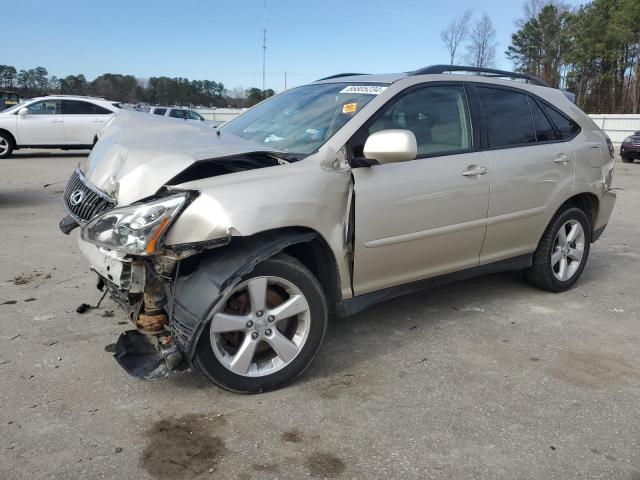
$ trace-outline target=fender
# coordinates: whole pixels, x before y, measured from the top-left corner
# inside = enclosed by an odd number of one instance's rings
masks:
[[[196,270],[180,277],[180,264],[169,292],[167,292],[170,318],[170,327],[173,339],[184,354],[189,365],[191,365],[197,343],[209,319],[211,311],[242,277],[253,270],[257,264],[276,254],[291,245],[307,242],[317,237],[317,233],[307,231],[303,232],[288,229],[279,231],[271,231],[249,237],[235,237],[229,245],[211,251],[201,259]]]

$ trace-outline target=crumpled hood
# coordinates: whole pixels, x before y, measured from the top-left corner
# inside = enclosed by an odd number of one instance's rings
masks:
[[[167,182],[195,162],[201,160],[238,155],[254,152],[274,151],[229,134],[222,133],[218,136],[216,131],[207,126],[196,125],[186,122],[182,124],[148,114],[121,110],[99,135],[100,140],[94,147],[87,160],[81,164],[80,168],[85,177],[95,186],[117,200],[117,205],[127,205],[153,194]]]

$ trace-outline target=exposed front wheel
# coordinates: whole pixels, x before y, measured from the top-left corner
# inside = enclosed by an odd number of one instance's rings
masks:
[[[300,375],[314,358],[322,342],[327,324],[327,307],[323,291],[316,277],[297,260],[285,254],[279,254],[261,263],[238,283],[218,304],[211,313],[211,321],[199,340],[194,361],[210,380],[225,389],[245,393],[256,393],[272,390],[285,385]]]
[[[14,148],[13,141],[10,136],[4,133],[0,133],[0,159],[7,158],[11,155]]]
[[[584,212],[578,208],[570,208],[555,216],[545,232],[533,256],[533,265],[525,271],[526,278],[533,285],[542,289],[554,292],[560,292],[569,289],[579,278],[585,266],[588,257],[591,239],[591,231],[590,224]]]

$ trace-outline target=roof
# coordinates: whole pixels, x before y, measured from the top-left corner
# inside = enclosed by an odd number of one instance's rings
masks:
[[[537,77],[519,72],[513,72],[481,67],[477,67],[453,65],[433,65],[408,72],[392,74],[368,74],[346,73],[332,75],[318,80],[313,83],[340,83],[345,82],[376,83],[382,83],[391,84],[401,79],[413,76],[434,76],[445,75],[449,77],[457,72],[466,73],[464,76],[479,76],[485,79],[497,79],[524,80],[530,84],[539,86],[550,87],[547,83]]]

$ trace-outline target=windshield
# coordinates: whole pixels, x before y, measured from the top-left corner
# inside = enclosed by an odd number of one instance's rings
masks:
[[[15,105],[8,108],[4,110],[2,110],[2,113],[10,113],[19,109],[25,106],[25,104],[21,104],[19,103]]]
[[[185,112],[186,118],[190,119],[191,120],[198,120],[203,121],[204,119],[202,116],[195,112],[194,111],[186,110]]]
[[[308,85],[290,90],[260,104],[223,126],[221,130],[263,146],[287,153],[307,155],[315,151],[343,126],[368,103],[386,88],[385,85],[338,83]]]

